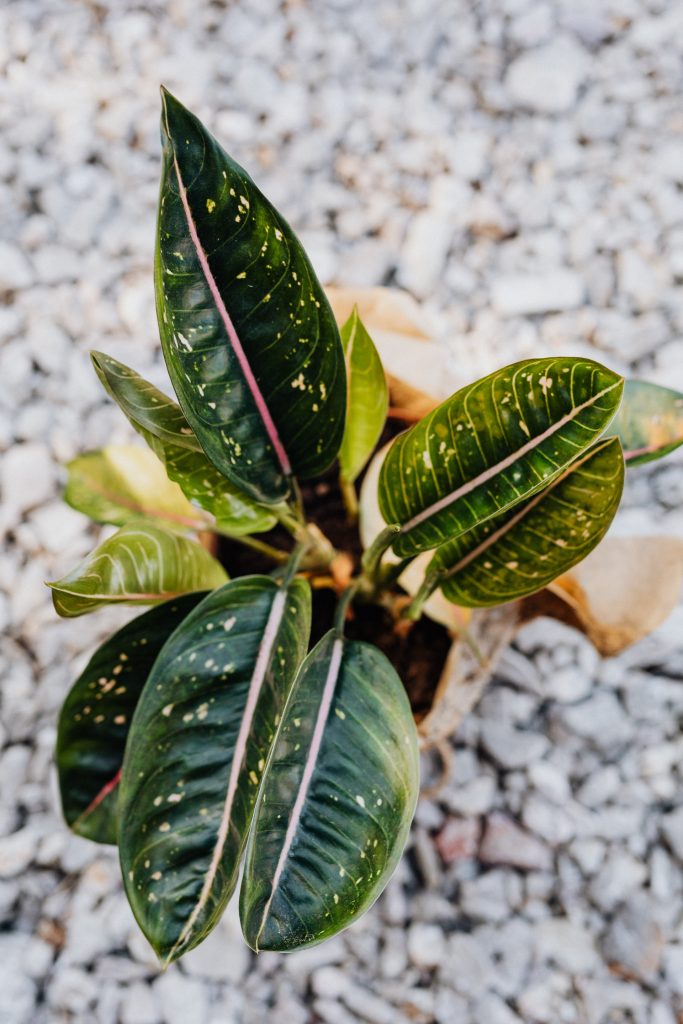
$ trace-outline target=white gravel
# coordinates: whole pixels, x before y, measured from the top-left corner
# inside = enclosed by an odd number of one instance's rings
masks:
[[[616,367],[683,390],[683,3],[679,0],[375,0],[199,2],[16,0],[0,7],[0,507],[0,623],[3,627],[0,753],[0,1018],[4,1024],[257,1024],[269,1018],[293,1024],[372,1022],[435,1024],[676,1024],[683,1013],[683,684],[682,616],[621,658],[601,662],[582,638],[557,624],[532,624],[502,662],[499,678],[458,735],[452,777],[436,798],[422,803],[408,854],[379,905],[342,937],[312,950],[281,958],[244,951],[233,909],[204,949],[161,976],[122,896],[115,853],[70,837],[60,822],[51,760],[58,704],[93,645],[130,613],[104,613],[76,622],[57,621],[42,583],[87,553],[96,531],[58,501],[62,463],[87,447],[130,439],[130,428],[101,394],[86,350],[100,347],[163,383],[153,306],[151,270],[159,163],[158,84],[162,81],[205,118],[300,232],[323,279],[345,284],[399,283],[423,301],[444,339],[454,374],[466,380],[516,358],[551,352],[594,354]],[[683,534],[682,458],[632,474],[620,529]]]

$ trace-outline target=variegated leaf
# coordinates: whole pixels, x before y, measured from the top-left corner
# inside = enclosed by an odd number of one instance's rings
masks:
[[[126,892],[139,924],[161,959],[168,964],[199,943],[216,924],[236,884],[238,869],[267,755],[292,681],[306,650],[310,627],[310,588],[300,577],[285,585],[263,575],[236,579],[205,599],[187,618],[160,653],[138,705],[130,730],[121,783],[119,844]]]
[[[156,520],[170,528],[182,531],[207,529],[213,521],[189,502],[178,485],[168,478],[163,466],[155,455],[147,449],[131,445],[112,445],[78,457],[67,464],[68,479],[63,498],[69,505],[98,522],[122,525],[134,519],[147,518]]]
[[[343,435],[346,394],[343,354],[336,324],[327,299],[302,248],[291,229],[249,178],[189,111],[163,89],[162,136],[164,147],[157,239],[156,278],[157,311],[165,360],[179,401],[204,450],[215,465],[253,499],[270,504],[280,502],[290,495],[292,473],[306,478],[321,473],[336,456]]]
[[[545,490],[513,509],[480,525],[436,550],[426,574],[438,574],[444,596],[461,607],[491,607],[529,595],[546,586],[584,558],[603,538],[616,513],[623,489],[624,463],[619,440],[612,438],[599,442],[573,464]]]
[[[627,465],[634,465],[653,461],[668,454],[683,444],[683,394],[664,387],[636,380],[626,380],[623,399],[616,416],[610,425],[609,432],[616,434],[620,437]]]
[[[60,714],[56,753],[56,759],[64,818],[77,835],[99,842],[115,844],[117,840],[117,807],[120,775],[126,741],[133,713],[152,666],[161,648],[173,631],[205,594],[197,593],[183,596],[155,607],[135,618],[99,647],[69,692]]]
[[[519,361],[461,390],[394,441],[383,464],[379,484],[379,506],[386,523],[402,525],[393,549],[398,556],[409,556],[437,546],[527,499],[551,482],[602,433],[617,409],[623,389],[623,379],[593,360],[558,358]]]
[[[268,531],[277,523],[272,511],[258,505],[220,473],[204,454],[198,441],[179,406],[133,370],[102,352],[92,352],[91,357],[99,378],[109,393],[164,466],[169,479],[177,483],[187,497],[215,516],[218,528],[225,532],[237,535]]]
[[[221,565],[198,543],[141,519],[127,524],[106,540],[71,572],[59,580],[49,583],[55,608],[59,615],[66,617],[78,616],[110,603],[140,604],[156,604],[187,593],[221,586],[228,579]]]
[[[240,900],[243,932],[253,950],[292,950],[312,945],[340,931],[371,906],[395,869],[406,841],[417,798],[419,782],[416,729],[404,687],[386,657],[372,645],[343,639],[331,631],[319,642],[304,663],[294,684],[262,783],[250,837]]]

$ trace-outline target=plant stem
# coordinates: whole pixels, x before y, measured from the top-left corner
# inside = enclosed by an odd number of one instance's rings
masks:
[[[335,631],[339,636],[343,635],[345,621],[348,608],[362,582],[363,577],[357,577],[346,589],[341,596],[338,603],[335,615],[334,626]]]
[[[340,476],[339,480],[339,484],[343,499],[348,522],[352,524],[357,522],[359,510],[357,493],[353,482],[346,480]]]
[[[251,536],[232,533],[226,530],[214,529],[214,532],[219,534],[230,540],[241,544],[261,554],[278,563],[284,564],[290,559],[290,553]]]
[[[437,573],[426,575],[422,584],[410,603],[404,611],[402,617],[412,621],[416,621],[421,617],[424,604],[430,597],[438,587],[441,581],[441,574]]]
[[[384,528],[364,554],[362,559],[362,563],[365,574],[374,584],[378,583],[379,571],[382,558],[400,532],[401,526],[394,524]]]
[[[297,542],[306,546],[306,568],[323,569],[328,567],[336,555],[334,547],[325,535],[313,524],[308,523],[303,516],[303,507],[299,496],[298,506],[296,510],[286,505],[273,507],[273,513],[284,528],[290,532]]]

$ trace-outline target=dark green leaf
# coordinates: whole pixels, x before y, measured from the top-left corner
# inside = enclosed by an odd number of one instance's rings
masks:
[[[277,522],[271,511],[261,507],[241,492],[219,472],[204,454],[180,407],[134,371],[103,353],[92,351],[91,355],[98,376],[108,392],[119,405],[133,426],[142,436],[164,466],[168,477],[179,485],[187,497],[215,516],[219,528],[234,535],[269,531]]]
[[[528,498],[546,486],[596,439],[612,418],[622,395],[623,379],[594,361],[581,359],[560,358],[517,362],[461,390],[393,442],[381,469],[378,493],[380,509],[386,522],[403,527],[392,548],[399,557],[436,547]]]
[[[67,464],[68,480],[63,499],[72,507],[98,522],[122,525],[134,519],[149,518],[160,521],[169,528],[182,531],[208,529],[212,521],[191,505],[177,484],[168,479],[163,466],[150,450],[132,445],[113,445],[78,457]]]
[[[169,636],[205,594],[195,593],[178,598],[151,609],[128,623],[97,650],[67,696],[60,715],[56,753],[60,790],[64,817],[73,831],[86,838],[103,843],[116,843],[118,786],[125,745],[131,719],[143,687],[159,651]]]
[[[341,338],[345,356],[348,393],[346,423],[339,455],[340,475],[346,481],[352,483],[363,468],[379,440],[386,418],[388,406],[388,387],[382,363],[372,340],[361,320],[355,305],[352,314],[341,329]]]
[[[217,561],[200,545],[194,541],[167,531],[156,525],[142,520],[125,525],[104,542],[70,573],[58,581],[50,582],[55,610],[63,617],[75,617],[109,603],[156,604],[186,593],[221,586],[227,579],[226,573]]]
[[[635,380],[626,380],[623,399],[616,416],[609,427],[609,432],[620,436],[626,462],[630,465],[641,464],[659,459],[683,444],[683,394],[657,385]]]
[[[330,631],[305,660],[293,688],[267,767],[254,817],[241,893],[241,918],[245,936],[252,949],[292,950],[317,943],[343,929],[372,905],[395,869],[406,841],[418,794],[419,776],[416,731],[406,693],[391,664],[379,650],[365,643],[346,641]]]
[[[284,586],[265,576],[252,576],[235,580],[205,599],[172,636],[158,657],[132,722],[121,782],[119,847],[127,895],[140,926],[163,962],[169,963],[200,942],[215,925],[236,884],[238,868],[265,762],[292,680],[305,653],[310,627],[310,588],[301,577]]]
[[[337,454],[343,433],[346,396],[343,353],[332,311],[302,247],[290,228],[248,177],[190,112],[164,90],[162,123],[163,163],[157,239],[156,280],[157,311],[166,365],[183,410],[210,460],[228,477],[255,500],[271,504],[285,499],[290,493],[292,472],[306,478],[324,471]]]
[[[437,549],[427,571],[447,574],[441,588],[448,599],[462,607],[490,607],[529,595],[544,587],[583,559],[603,538],[618,508],[624,482],[624,463],[618,438],[599,442],[549,487],[521,505],[477,527]]]

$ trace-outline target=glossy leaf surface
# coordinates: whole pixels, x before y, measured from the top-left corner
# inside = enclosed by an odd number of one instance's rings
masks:
[[[72,507],[98,522],[120,525],[142,517],[160,521],[169,528],[184,531],[191,529],[206,529],[210,520],[189,502],[178,485],[168,478],[163,466],[152,451],[132,445],[111,445],[78,457],[67,464],[68,480],[63,499]]]
[[[636,380],[626,380],[623,399],[616,416],[609,428],[609,433],[617,434],[620,438],[627,463],[633,465],[654,461],[673,451],[683,443],[683,394],[664,387]]]
[[[106,389],[164,466],[169,479],[177,483],[187,497],[215,516],[219,528],[234,534],[265,532],[273,528],[277,521],[270,511],[254,502],[219,472],[206,456],[179,406],[133,370],[104,353],[92,352],[91,356],[98,376]]]
[[[140,926],[163,962],[170,962],[200,942],[215,925],[236,884],[239,862],[268,752],[293,679],[306,650],[310,627],[310,588],[300,577],[285,587],[266,576],[252,576],[233,581],[205,599],[175,632],[158,657],[134,716],[124,763],[120,800],[121,822],[119,845],[127,895]]]
[[[70,573],[59,580],[49,583],[56,611],[63,617],[78,616],[110,603],[140,604],[156,604],[189,592],[211,589],[222,585],[228,577],[222,567],[199,543],[142,520],[127,524],[100,545]]]
[[[156,657],[167,638],[205,594],[199,593],[184,596],[153,608],[131,621],[99,647],[69,692],[60,713],[56,755],[63,812],[68,825],[78,835],[102,843],[116,843],[118,787],[126,740],[135,707]]]
[[[250,179],[188,110],[163,90],[162,136],[163,162],[157,238],[156,283],[157,310],[163,349],[171,380],[182,407],[205,452],[218,469],[256,500],[274,504],[289,496],[292,473],[308,478],[324,470],[336,456],[343,435],[346,394],[343,352],[332,310],[301,246],[288,225]]]
[[[526,596],[544,587],[585,557],[603,538],[616,513],[623,489],[624,462],[618,438],[611,438],[597,444],[549,487],[526,502],[478,527],[437,549],[428,570],[449,574],[442,586],[443,594],[457,605],[467,607],[490,607]]]
[[[345,356],[348,394],[345,430],[339,454],[340,475],[348,482],[353,482],[365,465],[380,437],[386,418],[388,406],[388,388],[382,363],[372,340],[360,318],[356,306],[342,328],[341,338]]]
[[[343,929],[374,902],[396,867],[406,840],[417,798],[419,781],[416,729],[404,687],[386,657],[372,645],[344,640],[331,631],[319,642],[304,663],[293,688],[262,784],[249,843],[240,903],[243,932],[252,949],[292,950],[317,943]]]
[[[378,489],[380,509],[387,524],[402,524],[402,532],[392,546],[395,553],[403,557],[440,545],[513,506],[545,487],[596,439],[612,419],[621,398],[623,378],[589,359],[522,360],[462,389],[394,441],[383,464]]]

